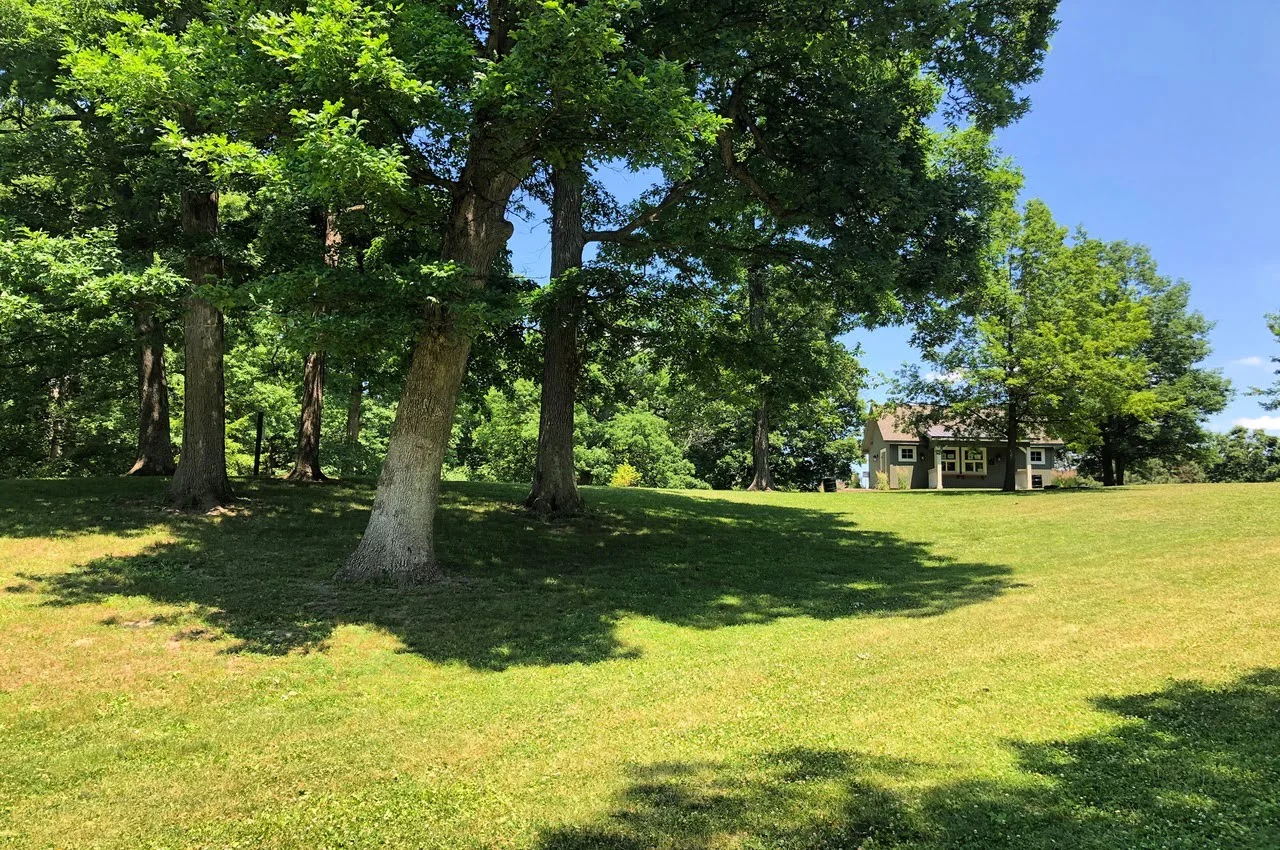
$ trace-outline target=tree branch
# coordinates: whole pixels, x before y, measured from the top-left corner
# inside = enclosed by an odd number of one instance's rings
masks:
[[[795,254],[770,246],[745,246],[728,242],[720,242],[701,239],[688,243],[684,242],[631,235],[619,235],[606,241],[625,247],[645,249],[652,251],[668,250],[689,253],[695,253],[708,250],[724,252],[737,256],[752,257],[780,262],[788,262],[795,259]]]
[[[451,193],[457,189],[458,182],[445,177],[435,172],[431,167],[426,164],[426,159],[411,137],[402,136],[402,143],[411,151],[417,155],[415,160],[406,162],[406,166],[411,176],[422,184],[442,189]]]
[[[673,184],[659,203],[642,212],[621,228],[597,231],[590,231],[585,234],[585,242],[598,242],[603,241],[618,242],[632,236],[639,229],[658,220],[662,214],[685,198],[691,190],[691,181],[685,180]]]
[[[751,173],[744,163],[738,161],[734,147],[732,131],[745,129],[755,136],[757,132],[752,130],[752,123],[744,113],[742,85],[743,80],[739,80],[734,85],[727,107],[727,114],[721,114],[731,121],[716,135],[721,161],[726,172],[766,206],[776,218],[785,219],[795,215],[798,211],[787,207],[781,200],[767,190]]]
[[[74,360],[81,363],[103,357],[122,350],[132,344],[132,340],[114,342],[104,347],[87,352],[78,352]],[[20,368],[38,365],[48,360],[47,351],[28,357],[9,360],[0,360],[0,369],[7,369]]]

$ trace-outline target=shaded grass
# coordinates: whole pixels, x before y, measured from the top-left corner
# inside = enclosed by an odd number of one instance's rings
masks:
[[[756,754],[725,764],[664,763],[637,769],[614,810],[595,824],[557,831],[542,837],[542,850],[627,850],[731,846],[749,836],[750,846],[806,848],[852,848],[942,846],[952,848],[1162,848],[1280,848],[1280,669],[1254,673],[1226,686],[1211,688],[1183,681],[1158,692],[1095,700],[1098,708],[1123,719],[1113,730],[1073,740],[1015,744],[1020,770],[1040,782],[1013,789],[1003,782],[973,781],[942,785],[911,801],[862,778],[869,770],[907,780],[927,775],[925,766],[856,757],[838,750],[796,749]]]
[[[861,530],[846,517],[823,511],[731,502],[713,503],[674,493],[635,491],[571,523],[540,524],[510,502],[510,488],[468,486],[466,501],[451,493],[441,521],[441,555],[453,579],[442,586],[410,588],[337,584],[331,578],[343,554],[355,546],[367,518],[368,489],[341,492],[269,485],[250,489],[239,511],[216,521],[176,516],[168,522],[174,538],[129,556],[98,559],[42,583],[53,605],[83,605],[115,596],[142,596],[168,603],[194,605],[242,651],[274,653],[321,648],[334,629],[345,623],[371,623],[400,637],[407,650],[437,661],[461,661],[481,669],[502,669],[511,665],[592,662],[636,653],[616,640],[615,624],[635,614],[697,630],[801,616],[823,619],[889,614],[930,616],[998,594],[1006,585],[1007,568],[955,561],[887,531]],[[83,497],[75,512],[54,519],[54,525],[71,528],[78,517],[109,513],[117,499],[91,510]]]
[[[1096,493],[785,495],[590,491],[594,513],[573,523],[541,524],[518,510],[519,487],[453,485],[441,514],[442,554],[455,581],[418,590],[336,585],[330,575],[363,530],[371,489],[240,484],[245,498],[230,515],[197,518],[157,510],[157,481],[0,482],[0,845],[32,846],[738,847],[1278,847],[1275,785],[1280,697],[1280,564],[1280,487],[1167,487]]]

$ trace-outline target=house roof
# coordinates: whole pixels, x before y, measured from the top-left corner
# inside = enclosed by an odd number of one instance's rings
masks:
[[[868,420],[878,426],[882,439],[887,442],[917,442],[925,435],[931,440],[962,438],[958,435],[961,430],[958,422],[942,420],[931,425],[922,434],[911,425],[910,417],[928,413],[929,409],[923,406],[903,406],[886,409],[877,419]],[[1042,445],[1064,445],[1063,441],[1042,433],[1031,435],[1030,443]],[[970,432],[963,435],[963,439],[1004,442],[1003,435],[983,435]]]
[[[911,412],[908,408],[899,407],[885,410],[878,419],[869,420],[877,423],[882,439],[888,442],[915,442],[919,440],[921,435],[913,428],[906,418]]]

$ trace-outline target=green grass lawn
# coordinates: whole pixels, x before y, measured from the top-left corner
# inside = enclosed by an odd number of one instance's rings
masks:
[[[159,481],[0,482],[0,846],[141,847],[737,848],[1280,848],[1280,485],[1169,486],[1100,492],[767,494],[588,490],[594,513],[573,523],[539,524],[517,508],[523,487],[451,484],[439,525],[450,582],[416,590],[334,584],[330,575],[363,531],[372,488],[239,484],[244,500],[222,517],[174,515],[158,510]]]

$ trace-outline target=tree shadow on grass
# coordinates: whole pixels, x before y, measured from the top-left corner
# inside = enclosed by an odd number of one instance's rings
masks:
[[[883,789],[884,780],[928,777],[923,766],[859,758],[837,751],[799,750],[765,754],[718,765],[663,764],[636,770],[614,811],[596,823],[545,834],[540,850],[638,850],[646,848],[770,847],[816,850],[820,848],[936,848],[984,850],[1275,850],[1280,838],[1280,671],[1265,669],[1221,688],[1181,682],[1156,693],[1095,700],[1095,705],[1122,718],[1112,731],[1064,742],[1013,744],[1022,774],[1016,782],[963,782],[908,796]]]
[[[466,484],[448,487],[439,518],[440,554],[452,577],[447,583],[419,588],[341,584],[331,579],[343,556],[355,547],[367,519],[371,490],[270,486],[251,489],[245,513],[215,518],[171,515],[167,522],[176,540],[135,556],[99,559],[64,575],[31,577],[60,605],[96,602],[117,594],[193,606],[206,624],[234,639],[240,651],[271,653],[319,649],[338,625],[372,624],[398,636],[409,651],[437,661],[460,661],[478,669],[601,661],[635,654],[615,636],[619,619],[634,614],[689,628],[708,629],[804,616],[825,620],[857,616],[931,616],[994,597],[1009,586],[1007,567],[954,562],[893,534],[859,529],[839,514],[647,491],[601,494],[591,515],[558,525],[536,521],[516,505],[521,490],[510,486]]]
[[[889,759],[860,757],[833,750],[795,748],[755,754],[727,763],[662,763],[630,769],[630,785],[623,791],[615,809],[597,823],[561,829],[544,834],[536,847],[540,850],[703,850],[707,848],[887,848],[922,837],[899,798],[861,777],[865,772],[910,777],[917,767]]]
[[[121,478],[104,479],[0,480],[0,538],[66,537],[71,535],[100,533],[127,536],[164,522],[166,517],[155,508],[167,479]]]

